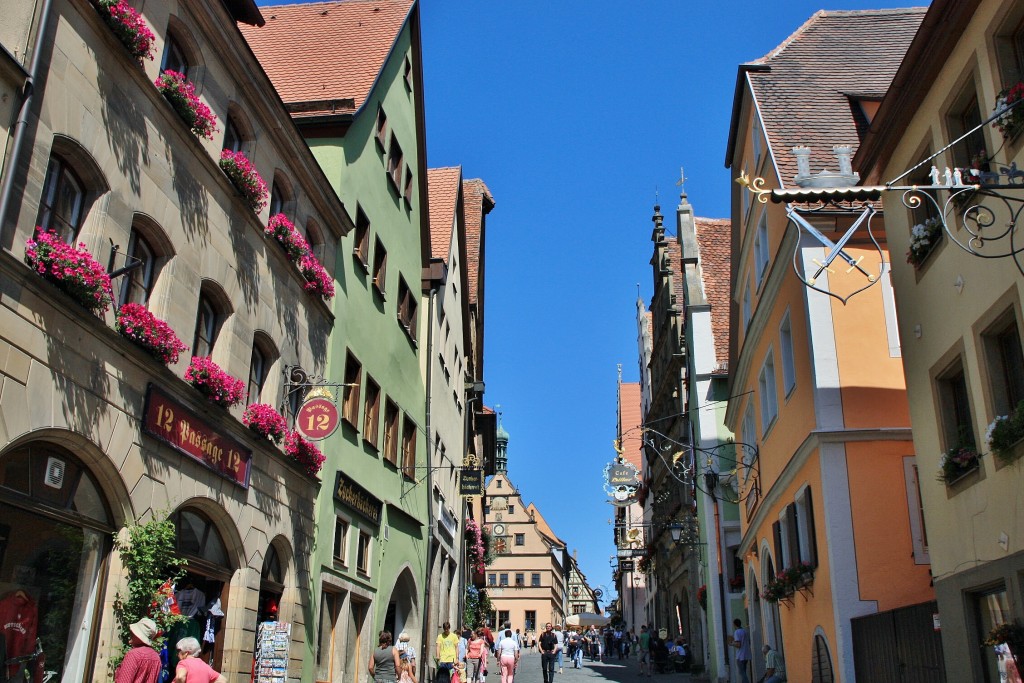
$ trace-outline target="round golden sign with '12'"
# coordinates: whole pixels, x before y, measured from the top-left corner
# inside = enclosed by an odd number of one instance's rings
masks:
[[[331,435],[337,428],[340,422],[340,415],[337,407],[331,400],[324,398],[314,398],[305,402],[300,409],[296,418],[296,428],[302,436],[311,441],[321,440]]]

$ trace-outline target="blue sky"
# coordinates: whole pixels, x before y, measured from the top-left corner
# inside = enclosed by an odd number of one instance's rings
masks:
[[[651,291],[651,217],[657,189],[667,226],[673,231],[680,165],[685,168],[687,194],[698,216],[727,217],[731,176],[723,164],[738,64],[766,55],[819,9],[871,9],[906,6],[916,3],[847,0],[822,6],[821,1],[729,2],[567,0],[513,2],[509,0],[421,0],[428,164],[432,167],[462,164],[465,178],[481,177],[497,200],[487,224],[485,371],[487,405],[500,405],[509,438],[509,474],[527,502],[535,502],[556,531],[575,550],[592,585],[611,586],[611,507],[605,502],[601,472],[611,458],[616,426],[616,365],[622,364],[624,382],[638,381],[635,315],[637,292],[648,303]]]

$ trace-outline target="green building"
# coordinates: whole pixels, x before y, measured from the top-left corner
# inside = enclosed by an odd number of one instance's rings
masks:
[[[418,652],[430,653],[423,645],[423,613],[426,571],[428,502],[425,391],[419,355],[428,321],[418,311],[432,283],[422,274],[430,259],[422,89],[419,7],[411,0],[350,0],[327,4],[285,5],[263,8],[267,26],[243,31],[314,155],[351,216],[355,228],[341,240],[334,269],[337,292],[333,305],[335,325],[328,351],[328,367],[324,381],[340,394],[341,427],[321,443],[326,459],[316,514],[316,546],[309,561],[313,610],[305,638],[310,648],[302,680],[347,681],[362,679],[379,630],[406,631]]]

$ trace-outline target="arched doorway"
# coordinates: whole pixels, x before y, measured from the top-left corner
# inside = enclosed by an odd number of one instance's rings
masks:
[[[276,547],[272,542],[268,549],[262,566],[257,619],[259,623],[278,620],[280,604],[285,588],[286,568]]]
[[[399,633],[406,631],[411,635],[418,633],[421,625],[417,599],[418,593],[415,581],[410,570],[406,567],[399,576],[392,591],[382,628],[390,631],[396,640]]]
[[[210,518],[200,509],[193,507],[183,507],[169,517],[176,527],[176,550],[188,563],[185,575],[176,585],[175,595],[182,614],[190,618],[172,631],[168,637],[171,671],[177,659],[173,646],[180,638],[193,637],[200,642],[202,649],[201,657],[219,671],[222,667],[223,645],[223,622],[227,614],[229,585],[234,569],[221,534]]]
[[[763,644],[769,644],[781,654],[785,656],[783,643],[780,612],[778,603],[764,601],[763,606],[763,627],[764,631]],[[777,575],[771,555],[766,554],[766,558],[762,580],[765,584]]]
[[[57,680],[85,680],[90,677],[94,651],[93,629],[96,606],[102,602],[99,574],[109,555],[114,527],[108,504],[91,472],[70,452],[54,445],[38,442],[14,449],[0,458],[0,629],[6,649],[6,660],[35,653],[37,641],[44,655],[9,667],[6,674],[20,677],[19,667],[35,671],[43,664],[46,671],[55,671]]]
[[[760,596],[759,581],[752,567],[747,581],[749,600],[749,610],[747,626],[751,645],[751,650],[753,674],[753,680],[757,680],[763,675],[764,669],[763,657],[761,655],[764,642],[763,625],[762,601]]]

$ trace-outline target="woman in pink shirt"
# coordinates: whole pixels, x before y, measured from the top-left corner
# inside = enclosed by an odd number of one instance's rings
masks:
[[[177,664],[174,683],[227,683],[227,679],[217,672],[199,657],[201,650],[198,640],[192,637],[187,637],[178,641],[177,646],[179,660]]]
[[[488,646],[488,642],[485,637],[484,631],[481,627],[474,634],[468,645],[467,652],[467,661],[473,664],[473,669],[471,681],[473,683],[481,680],[481,673],[486,670]]]

